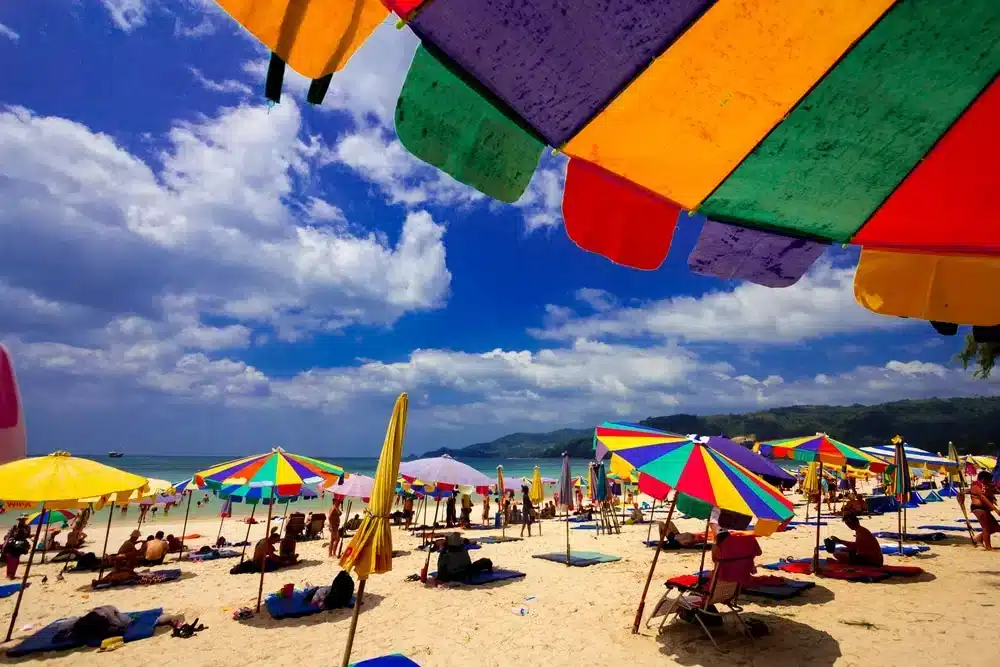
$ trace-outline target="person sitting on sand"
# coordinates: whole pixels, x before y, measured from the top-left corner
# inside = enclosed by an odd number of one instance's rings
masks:
[[[164,537],[163,531],[158,531],[155,535],[153,539],[146,542],[144,556],[140,564],[147,566],[161,565],[164,561],[169,546]]]
[[[848,500],[844,504],[842,508],[842,513],[845,515],[851,514],[858,515],[867,514],[867,503],[856,492],[852,492]]]
[[[137,548],[138,541],[141,536],[140,530],[133,530],[128,538],[119,548],[117,554],[112,560],[112,570],[101,579],[92,580],[92,587],[101,584],[110,584],[115,585],[127,583],[138,580],[138,575],[134,570],[140,559],[140,552]]]
[[[62,549],[62,547],[56,540],[57,536],[62,532],[59,528],[50,528],[45,539],[44,550],[47,551],[57,551]]]
[[[185,548],[180,539],[176,538],[173,534],[170,534],[165,537],[168,547],[168,553],[180,553]]]
[[[277,570],[280,566],[280,562],[278,558],[275,554],[275,545],[280,541],[280,537],[278,533],[273,531],[265,538],[260,539],[255,546],[253,555],[251,560],[256,571],[261,570],[262,566],[265,571],[272,571]]]
[[[866,565],[878,567],[883,566],[883,556],[879,542],[868,529],[862,526],[858,516],[853,514],[843,516],[843,523],[855,533],[855,541],[851,542],[843,540],[837,537],[831,537],[830,541],[836,544],[843,545],[846,549],[834,551],[834,558],[841,562],[856,565]]]
[[[629,521],[633,524],[639,524],[643,523],[645,519],[642,511],[636,504],[633,508],[629,517]]]
[[[85,532],[83,532],[83,526],[81,522],[77,522],[67,536],[66,543],[66,549],[78,549],[84,545],[87,536]]]
[[[360,514],[355,514],[354,517],[349,520],[345,526],[345,530],[357,530],[360,526],[362,522]]]
[[[992,474],[988,471],[981,471],[970,487],[970,510],[977,518],[982,528],[982,533],[974,538],[975,543],[980,544],[988,551],[992,551],[991,537],[993,533],[1000,532],[1000,527],[993,513],[1000,513],[996,505],[996,488],[992,480]]]
[[[281,567],[292,565],[298,562],[298,556],[296,552],[296,548],[297,544],[294,532],[290,526],[286,529],[285,536],[280,542],[279,547],[278,561]]]
[[[466,580],[470,575],[484,571],[493,571],[492,561],[486,557],[473,562],[470,557],[465,543],[459,533],[453,532],[447,536],[444,547],[438,557],[436,580],[442,582],[460,582]]]

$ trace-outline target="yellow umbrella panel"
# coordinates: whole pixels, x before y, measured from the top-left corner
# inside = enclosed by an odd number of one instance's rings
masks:
[[[392,567],[392,540],[389,522],[394,496],[404,439],[408,407],[407,393],[402,393],[397,400],[388,426],[379,460],[369,505],[361,524],[339,562],[346,572],[354,569],[360,581],[342,665],[348,667],[360,608],[363,603],[363,595],[368,576],[373,573],[379,574],[390,571]]]

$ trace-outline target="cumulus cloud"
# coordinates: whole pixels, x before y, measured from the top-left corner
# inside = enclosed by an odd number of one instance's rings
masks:
[[[750,342],[767,344],[790,343],[816,339],[836,334],[907,326],[907,321],[877,316],[858,305],[853,296],[853,267],[839,268],[822,259],[795,285],[780,290],[743,282],[732,289],[713,291],[699,297],[679,296],[593,314],[580,315],[562,308],[551,310],[547,326],[532,331],[537,338],[551,340],[570,340],[581,337],[597,338],[610,337],[628,339],[647,337],[662,338],[679,338],[691,341]]]
[[[126,32],[130,32],[145,24],[149,8],[147,0],[99,0],[109,14],[112,21],[117,28]]]
[[[14,42],[16,42],[20,39],[20,35],[12,29],[0,22],[0,36]]]

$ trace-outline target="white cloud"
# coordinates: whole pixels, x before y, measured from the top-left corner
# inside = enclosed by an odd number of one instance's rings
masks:
[[[212,92],[237,94],[247,96],[252,94],[251,87],[237,80],[231,80],[217,81],[207,78],[198,68],[189,67],[191,74],[200,85],[207,90]]]
[[[114,25],[123,31],[129,32],[145,24],[148,8],[147,0],[101,0],[102,4],[109,13]]]
[[[174,32],[175,36],[190,38],[199,38],[214,35],[216,31],[216,25],[207,17],[202,17],[200,21],[193,25],[186,25],[179,20],[175,20],[175,25]]]
[[[568,159],[561,154],[553,155],[546,149],[528,188],[515,206],[522,210],[526,233],[557,227],[562,224],[562,203]]]
[[[533,332],[538,338],[557,340],[612,337],[626,339],[646,337],[661,338],[676,337],[691,341],[755,342],[768,344],[789,343],[821,338],[832,334],[891,328],[906,325],[907,321],[874,315],[857,304],[853,295],[853,268],[835,268],[822,258],[796,285],[781,289],[773,289],[745,282],[728,291],[713,291],[698,297],[680,296],[590,315],[581,316],[562,310],[552,312],[546,327]]]
[[[11,241],[0,246],[0,263],[5,265],[8,287],[25,289],[43,301],[73,303],[114,313],[146,309],[145,317],[169,311],[180,296],[192,302],[197,313],[230,317],[252,325],[270,324],[288,339],[313,331],[332,331],[353,323],[389,324],[406,312],[440,307],[449,292],[450,276],[445,265],[444,228],[423,211],[406,214],[397,241],[335,223],[335,208],[301,190],[320,152],[313,138],[300,138],[299,108],[293,103],[270,110],[257,105],[222,109],[217,115],[171,128],[158,170],[118,146],[111,138],[65,119],[36,116],[21,108],[0,114],[0,198],[9,203],[0,210],[0,234]],[[287,202],[301,196],[308,203],[313,225],[301,218],[301,208]],[[74,282],[56,280],[54,270],[78,276]]]
[[[14,42],[16,42],[20,39],[20,35],[12,29],[0,22],[0,36]]]

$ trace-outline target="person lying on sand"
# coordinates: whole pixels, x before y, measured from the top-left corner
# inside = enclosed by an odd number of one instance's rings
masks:
[[[834,558],[843,563],[858,565],[868,565],[878,567],[883,566],[883,556],[879,542],[868,529],[861,525],[859,518],[853,514],[843,516],[843,523],[855,533],[855,541],[851,542],[835,537],[829,538],[833,543],[843,545],[846,549],[833,552]]]
[[[663,522],[659,523],[660,538],[666,545],[675,546],[689,546],[699,542],[697,536],[692,533],[685,532],[681,532],[671,520],[669,523]]]

